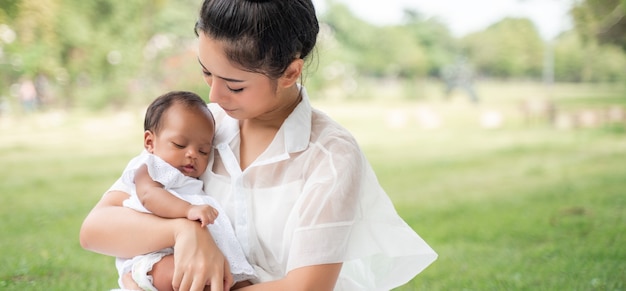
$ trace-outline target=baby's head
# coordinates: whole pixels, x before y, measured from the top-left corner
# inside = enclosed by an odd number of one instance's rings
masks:
[[[212,145],[215,129],[215,121],[205,102],[196,93],[181,91],[173,91],[160,96],[151,103],[146,112],[144,124],[144,146],[147,151],[159,157],[182,172],[186,176],[197,178],[205,172],[212,149]]]

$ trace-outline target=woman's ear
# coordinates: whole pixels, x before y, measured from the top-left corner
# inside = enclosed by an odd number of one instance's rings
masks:
[[[144,147],[148,152],[153,153],[154,151],[155,136],[150,130],[146,130],[144,133]]]
[[[290,87],[296,83],[300,76],[301,76],[304,64],[304,60],[299,58],[293,61],[292,61],[285,71],[282,76],[279,80],[279,85],[282,87]]]

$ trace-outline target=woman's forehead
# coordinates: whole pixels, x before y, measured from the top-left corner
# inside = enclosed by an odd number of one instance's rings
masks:
[[[222,70],[228,73],[244,72],[243,70],[234,64],[232,62],[227,56],[224,41],[216,40],[204,34],[199,35],[198,52],[198,60],[203,68],[207,70],[213,70],[211,73],[215,70]]]

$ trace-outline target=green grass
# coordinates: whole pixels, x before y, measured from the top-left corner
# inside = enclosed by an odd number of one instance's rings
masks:
[[[402,217],[439,253],[439,259],[413,280],[397,290],[626,290],[626,136],[625,123],[586,129],[559,130],[544,124],[525,124],[516,109],[519,98],[505,98],[491,93],[480,106],[472,106],[457,98],[448,103],[424,100],[384,102],[377,100],[361,103],[346,101],[313,101],[354,133]],[[0,117],[0,234],[0,290],[105,290],[116,287],[116,275],[112,258],[81,250],[78,241],[78,231],[83,218],[111,183],[115,180],[126,163],[141,147],[141,113],[109,114],[100,115],[44,113],[30,116]],[[610,90],[587,88],[577,90],[570,85],[554,90],[562,93],[554,99],[577,107],[619,104],[623,106],[626,94]],[[502,128],[488,130],[480,127],[478,119],[487,110],[497,110],[506,116]],[[427,109],[440,115],[443,124],[437,129],[423,129],[417,122],[416,113]],[[404,123],[390,127],[386,120],[400,115],[405,117]],[[505,93],[506,88],[489,89]]]
[[[626,250],[623,246],[626,241],[626,177],[624,136],[599,136],[592,132],[578,134],[591,135],[591,141],[577,144],[568,136],[545,135],[544,139],[524,146],[504,145],[488,154],[478,152],[459,155],[454,159],[443,159],[442,163],[413,164],[405,171],[416,173],[428,173],[425,178],[416,178],[414,190],[410,190],[406,177],[393,178],[393,169],[381,177],[386,188],[399,203],[398,209],[409,222],[440,254],[440,259],[409,285],[399,290],[624,290],[626,274]],[[491,138],[483,135],[482,141],[489,143]]]

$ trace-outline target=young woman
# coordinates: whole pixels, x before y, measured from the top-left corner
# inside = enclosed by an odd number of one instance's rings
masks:
[[[211,87],[209,107],[215,116],[217,130],[215,135],[213,155],[203,176],[206,191],[220,203],[233,224],[235,234],[258,277],[252,284],[239,290],[388,290],[406,283],[436,259],[436,254],[398,215],[356,142],[349,132],[323,113],[312,108],[305,89],[297,83],[316,41],[318,24],[311,0],[204,0],[196,27],[199,40],[198,61],[207,83]],[[130,211],[119,206],[128,194],[109,190],[86,218],[81,231],[81,243],[84,248],[104,254],[127,257],[173,246],[175,266],[173,287],[180,290],[202,290],[206,284],[213,290],[227,290],[232,283],[228,265],[208,234],[195,222],[184,219],[166,219]],[[123,243],[132,237],[151,238],[129,245]],[[152,276],[159,277],[159,267],[157,263]]]

